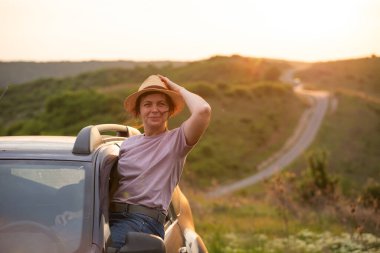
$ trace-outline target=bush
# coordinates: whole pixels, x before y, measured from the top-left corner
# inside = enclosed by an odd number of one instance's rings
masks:
[[[122,109],[121,103],[112,97],[103,95],[91,90],[82,90],[77,92],[69,91],[63,92],[52,96],[47,99],[44,109],[31,119],[21,120],[12,124],[3,131],[8,135],[23,135],[56,134],[75,135],[84,126],[92,124],[97,124],[107,122],[118,122],[119,113]]]
[[[202,82],[198,82],[192,89],[192,91],[202,97],[207,98],[215,96],[216,91],[214,87],[209,84]]]
[[[298,186],[298,191],[304,201],[305,200],[311,202],[315,199],[314,198],[321,195],[329,198],[334,197],[338,180],[333,178],[328,175],[327,170],[327,152],[324,150],[317,149],[311,151],[307,154],[308,166],[309,166],[306,171],[301,177]]]
[[[272,82],[260,82],[262,83],[258,83],[256,87],[251,88],[251,92],[255,97],[259,98],[271,96],[285,96],[291,94],[292,92],[290,87],[283,84]]]
[[[365,187],[361,196],[364,206],[371,208],[373,208],[375,211],[376,212],[380,211],[380,184],[378,183],[371,183]]]

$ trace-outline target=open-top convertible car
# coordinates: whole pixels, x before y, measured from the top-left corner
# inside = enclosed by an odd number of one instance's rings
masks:
[[[117,252],[109,246],[110,242],[110,231],[108,221],[108,212],[110,195],[117,181],[117,166],[119,150],[122,141],[132,135],[140,134],[138,130],[125,126],[113,124],[106,124],[84,127],[76,137],[20,136],[0,137],[0,252],[5,253],[21,252],[36,253],[110,252]],[[129,233],[126,237],[126,243],[119,252],[208,252],[202,240],[195,231],[191,210],[187,200],[178,186],[175,190],[165,222],[165,241],[153,235],[138,233]]]

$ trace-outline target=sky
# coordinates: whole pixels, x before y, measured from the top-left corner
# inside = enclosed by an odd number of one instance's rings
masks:
[[[191,61],[204,59],[217,55],[231,55],[236,54],[249,57],[260,57],[313,62],[351,58],[366,57],[373,54],[380,55],[380,0],[219,0],[68,0],[0,0],[0,61],[70,61],[93,60],[134,60],[138,61],[165,60]]]

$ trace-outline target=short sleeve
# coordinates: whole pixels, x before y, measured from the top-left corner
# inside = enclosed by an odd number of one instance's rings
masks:
[[[178,128],[178,134],[177,138],[178,142],[178,147],[179,153],[181,156],[185,156],[191,151],[194,146],[195,145],[189,145],[186,143],[186,139],[184,131],[184,124],[180,124],[182,125]]]

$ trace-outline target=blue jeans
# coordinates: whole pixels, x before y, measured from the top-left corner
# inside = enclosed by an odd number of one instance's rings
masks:
[[[112,247],[117,248],[121,248],[125,243],[125,237],[128,232],[141,232],[156,235],[164,239],[165,232],[163,224],[152,218],[148,216],[141,214],[136,213],[116,212],[111,212],[109,219],[111,234],[112,243]]]

